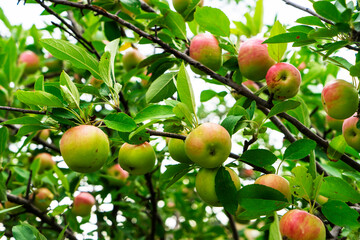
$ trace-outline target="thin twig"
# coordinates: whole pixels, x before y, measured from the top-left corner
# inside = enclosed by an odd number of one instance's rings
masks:
[[[0,106],[0,110],[14,111],[17,112],[26,113],[37,114],[42,115],[46,115],[46,112],[45,112],[34,110],[23,109],[11,107],[4,106]]]
[[[231,229],[233,238],[234,240],[238,240],[239,238],[238,232],[235,224],[234,218],[229,212],[225,210],[225,213],[229,220],[229,224]]]
[[[149,238],[150,240],[154,240],[155,239],[157,220],[157,204],[156,193],[155,193],[152,181],[152,177],[151,174],[147,173],[148,174],[145,174],[146,183],[147,183],[150,193],[151,209],[151,230]]]

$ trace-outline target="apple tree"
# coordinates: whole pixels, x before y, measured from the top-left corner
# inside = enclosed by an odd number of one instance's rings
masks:
[[[360,47],[360,6],[358,1],[343,0],[311,1],[312,8],[303,7],[294,1],[282,0],[283,10],[292,9],[303,13],[303,17],[286,24],[274,16],[272,25],[264,25],[264,0],[251,1],[169,0],[18,0],[30,10],[35,7],[41,8],[45,19],[50,16],[53,20],[40,30],[34,25],[29,29],[11,24],[0,8],[0,20],[9,32],[0,38],[0,233],[1,239],[260,239],[281,240],[359,239],[360,185],[360,109],[359,105]],[[220,6],[231,5],[238,18]]]

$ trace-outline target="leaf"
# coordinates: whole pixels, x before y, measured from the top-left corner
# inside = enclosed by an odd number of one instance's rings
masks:
[[[48,126],[42,125],[25,125],[21,127],[18,131],[16,135],[16,136],[21,137],[30,133],[39,131],[40,130],[49,128]]]
[[[186,40],[186,30],[185,21],[184,19],[179,13],[171,11],[168,11],[164,16],[164,21],[167,27],[174,35],[180,39]]]
[[[222,126],[228,131],[230,135],[233,135],[235,130],[236,126],[238,123],[243,117],[242,115],[236,115],[238,116],[231,115],[229,116],[228,116],[222,121],[221,126]]]
[[[296,166],[298,167],[293,168],[291,172],[292,172],[294,176],[290,179],[290,182],[292,194],[299,198],[303,198],[309,202],[312,200],[313,190],[313,181],[312,177],[308,172],[307,168],[300,166]]]
[[[40,106],[57,107],[63,107],[63,105],[60,99],[56,97],[56,96],[46,92],[40,91],[28,91],[18,90],[16,93],[18,100],[26,104],[36,105]]]
[[[173,113],[180,119],[186,123],[191,129],[194,124],[195,124],[195,120],[192,114],[188,108],[184,103],[180,102],[173,108]]]
[[[307,34],[302,32],[288,32],[290,33],[285,33],[279,34],[273,37],[271,37],[264,41],[263,43],[283,43],[296,42],[301,41],[308,40]]]
[[[66,191],[69,192],[70,190],[70,188],[68,180],[63,173],[57,166],[53,166],[53,169],[58,178],[61,182],[61,186],[63,186]]]
[[[113,129],[117,131],[124,132],[130,132],[134,130],[137,126],[134,120],[126,114],[124,113],[111,113],[113,114],[108,114],[103,120],[107,127]]]
[[[309,25],[324,27],[325,26],[321,20],[317,17],[313,16],[305,16],[307,17],[303,17],[296,20],[297,23]]]
[[[3,153],[4,153],[7,148],[8,142],[9,133],[7,127],[1,127],[0,130],[0,160]],[[1,191],[1,186],[0,189]],[[0,200],[1,202],[1,197]],[[2,122],[1,124],[3,124]],[[1,176],[1,172],[0,174]]]
[[[60,87],[62,91],[63,97],[69,101],[67,101],[71,106],[72,107],[79,107],[80,101],[80,96],[77,88],[73,82],[71,80],[68,74],[64,71],[63,70],[60,76]]]
[[[309,155],[311,151],[315,149],[316,147],[316,142],[312,140],[308,139],[301,139],[294,142],[285,150],[283,158],[285,160],[296,160],[301,159]]]
[[[160,178],[165,181],[171,178],[171,179],[166,185],[166,189],[173,185],[175,183],[190,171],[192,168],[191,166],[187,164],[181,163],[182,164],[172,165],[168,165],[166,166],[167,170],[164,172]]]
[[[55,39],[41,39],[41,43],[45,49],[49,51],[53,56],[61,60],[68,60],[76,67],[83,69],[89,70],[95,78],[101,79],[98,67],[98,61],[85,50],[80,47],[70,43],[68,41]]]
[[[134,118],[135,123],[139,123],[143,122],[147,120],[158,119],[163,119],[175,116],[175,115],[173,112],[173,107],[166,105],[152,105],[150,106],[149,106],[140,111]]]
[[[0,202],[4,202],[8,200],[7,199],[6,190],[7,190],[6,186],[5,182],[6,184],[6,179],[5,179],[3,174],[1,172],[0,174]]]
[[[321,16],[325,18],[333,21],[338,22],[340,21],[340,13],[336,7],[331,3],[327,1],[318,1],[313,3],[313,7],[316,12]]]
[[[111,62],[111,56],[110,52],[105,52],[101,57],[99,64],[99,70],[101,78],[104,82],[109,88],[112,88],[114,84],[111,78],[111,65],[110,60]]]
[[[205,30],[215,35],[219,36],[228,37],[230,34],[230,22],[228,18],[220,9],[208,7],[206,6],[207,7],[197,8],[197,9],[194,16],[197,23]]]
[[[190,80],[189,76],[185,68],[185,66],[183,62],[179,70],[177,77],[176,85],[177,89],[181,102],[185,104],[187,106],[191,113],[195,113],[195,105],[193,89]]]
[[[347,144],[343,136],[344,135],[341,135],[337,136],[331,140],[326,153],[328,157],[331,161],[338,161],[345,152],[345,151]]]
[[[264,149],[252,149],[245,151],[240,157],[241,160],[259,167],[263,167],[267,165],[271,165],[276,162],[277,158],[271,151]]]
[[[217,92],[216,92],[212,90],[208,89],[209,90],[205,90],[201,92],[200,98],[200,102],[204,102],[208,101],[217,95]]]
[[[112,41],[105,46],[105,52],[110,52],[110,65],[111,69],[112,79],[115,79],[114,67],[115,59],[117,53],[120,40],[121,39],[116,39]]]
[[[42,75],[38,77],[35,82],[34,86],[34,90],[44,91],[44,75]]]
[[[215,189],[216,195],[218,198],[220,202],[225,209],[227,211],[232,214],[236,214],[235,213],[238,207],[237,194],[237,190],[234,183],[228,170],[221,166],[217,171],[215,178]]]
[[[29,226],[25,225],[17,225],[13,227],[12,230],[13,235],[16,240],[37,240],[35,234],[31,228]]]
[[[280,62],[283,56],[286,51],[287,47],[287,43],[277,43],[275,44],[268,44],[268,50],[270,57],[274,59],[275,61]],[[273,26],[270,32],[270,37],[274,37],[275,36],[286,32],[286,30],[279,21],[276,21]]]
[[[253,17],[254,27],[254,35],[256,35],[260,33],[262,29],[263,25],[263,10],[264,12],[263,5],[263,0],[257,0],[255,8],[255,12]]]
[[[56,216],[61,214],[68,208],[70,207],[67,205],[60,205],[56,207],[55,207],[53,211],[48,215],[52,216]]]
[[[176,91],[176,88],[174,84],[174,78],[177,74],[176,72],[172,72],[170,73],[166,73],[162,75],[158,78],[152,83],[147,91],[145,96],[147,104],[148,103],[155,103],[167,98],[171,97]]]
[[[31,117],[27,117],[27,116],[25,117],[21,117],[8,120],[0,123],[0,125],[13,124],[20,124],[24,125],[28,124],[37,125],[41,125],[42,123],[37,118]]]
[[[269,240],[282,240],[282,236],[280,232],[279,221],[279,220],[278,216],[276,212],[274,212],[274,220],[270,225],[269,236]]]
[[[346,202],[359,203],[360,201],[360,193],[355,190],[351,185],[344,180],[343,179],[331,176],[329,176],[324,178],[324,182],[321,187],[320,192],[320,194],[332,200],[337,200]]]
[[[288,100],[275,104],[271,109],[271,110],[267,116],[267,119],[271,118],[271,117],[283,112],[285,112],[289,110],[297,108],[300,104],[300,102],[292,100]]]
[[[350,208],[346,203],[339,201],[330,200],[322,206],[321,210],[325,217],[332,223],[339,226],[344,227],[358,228],[360,227],[360,223],[358,221],[359,213],[355,210]]]
[[[64,238],[65,233],[67,228],[68,228],[69,224],[67,224],[60,233],[57,238],[57,240],[63,240]]]
[[[296,96],[296,101],[300,102],[300,106],[292,110],[288,111],[288,114],[295,117],[302,123],[307,127],[310,127],[311,123],[309,113],[308,107],[304,100],[299,96]]]

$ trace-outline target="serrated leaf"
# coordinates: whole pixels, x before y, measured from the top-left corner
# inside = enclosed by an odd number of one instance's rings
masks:
[[[147,120],[158,119],[163,119],[175,116],[175,115],[173,112],[173,107],[166,105],[152,105],[150,106],[149,106],[140,111],[134,118],[134,120],[136,123],[140,123]]]
[[[99,64],[99,70],[101,78],[108,87],[111,88],[113,87],[113,82],[111,78],[111,56],[110,52],[105,52],[101,57]]]
[[[36,105],[40,106],[57,107],[63,107],[63,105],[60,99],[56,97],[56,96],[46,92],[40,91],[28,91],[18,90],[16,93],[18,100],[26,104]]]
[[[238,207],[237,194],[237,190],[234,183],[228,170],[221,166],[217,171],[215,178],[215,189],[216,195],[218,198],[220,202],[225,209],[227,211],[232,214],[236,214],[235,213]]]
[[[175,77],[177,73],[176,72],[172,72],[170,73],[166,73],[162,75],[158,78],[152,83],[147,91],[145,96],[147,104],[148,103],[155,103],[167,98],[171,97],[176,91],[176,88],[174,82],[174,77]]]
[[[130,132],[134,130],[137,126],[134,120],[126,114],[124,113],[111,113],[113,114],[108,114],[103,120],[107,127],[113,129],[117,131],[124,132]]]
[[[205,30],[213,34],[218,36],[222,36],[226,37],[230,35],[230,22],[228,18],[220,9],[209,7],[204,7],[200,8],[197,8],[196,12],[195,13],[195,19],[198,24]]]
[[[294,142],[285,150],[283,158],[285,160],[296,160],[301,159],[309,155],[311,151],[313,151],[316,147],[316,142],[312,140],[308,139],[301,139]]]
[[[194,94],[190,79],[185,67],[184,63],[183,62],[179,70],[177,77],[176,85],[177,89],[181,102],[185,104],[188,108],[190,112],[195,114],[195,105]]]
[[[171,11],[168,11],[164,16],[164,21],[169,30],[177,37],[180,39],[186,40],[186,30],[185,21],[184,19],[179,13]]]
[[[271,165],[276,162],[277,158],[271,151],[264,149],[251,149],[246,151],[240,156],[240,158],[241,160],[249,163],[259,167],[263,167],[267,165]]]
[[[276,43],[274,44],[268,44],[268,50],[270,57],[274,59],[275,61],[280,62],[283,56],[286,51],[287,47],[287,43]],[[270,37],[274,37],[275,36],[286,32],[286,30],[279,21],[276,21],[273,26],[270,32]]]
[[[292,100],[288,100],[275,104],[271,109],[271,110],[267,116],[267,119],[271,118],[271,117],[283,112],[285,112],[289,110],[297,108],[300,104],[300,102]]]
[[[310,202],[311,198],[313,194],[313,181],[312,177],[308,172],[307,168],[300,166],[296,166],[298,167],[293,168],[291,172],[292,172],[294,176],[290,178],[290,182],[292,194],[299,198],[303,198],[309,202]]]

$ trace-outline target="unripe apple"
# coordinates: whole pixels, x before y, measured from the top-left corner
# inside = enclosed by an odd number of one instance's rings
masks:
[[[219,45],[218,41],[212,34],[208,33],[202,33],[197,35],[191,40],[189,49],[190,57],[206,66],[212,70],[217,71],[221,67],[222,61],[222,51]],[[205,73],[196,68],[191,66],[192,71],[203,76]]]
[[[344,120],[342,128],[342,133],[345,140],[348,145],[360,152],[360,130],[356,127],[357,121],[358,123],[359,118],[355,116],[353,116],[349,118]]]
[[[356,111],[358,107],[359,102],[358,93],[354,86],[350,83],[345,81],[346,80],[341,80],[337,79],[329,82],[325,86],[322,91],[321,96],[323,106],[328,115],[333,118],[338,119],[344,119],[348,118],[353,115]]]
[[[27,50],[20,54],[18,61],[19,64],[25,63],[25,68],[24,72],[27,74],[35,73],[36,71],[40,69],[40,58],[33,52],[29,50]]]
[[[126,71],[128,72],[136,68],[139,63],[146,58],[141,54],[139,50],[137,49],[132,48],[124,54],[122,59],[123,65]]]
[[[266,81],[269,91],[274,95],[274,99],[283,100],[293,97],[298,93],[300,87],[301,81],[301,76],[299,70],[294,66],[288,63],[280,62],[270,67],[266,75]]]
[[[44,171],[52,169],[55,164],[55,162],[52,157],[51,154],[47,153],[38,153],[34,158],[34,160],[38,159],[40,160],[40,164],[39,173],[43,173]]]
[[[65,132],[60,141],[60,151],[63,158],[68,167],[74,171],[83,173],[87,173],[96,171],[102,167],[107,159],[110,152],[109,143],[108,137],[103,131],[96,127],[91,125],[80,125],[75,127],[71,128]]]
[[[45,60],[44,63],[46,67],[47,67],[49,72],[59,72],[63,69],[63,65],[62,61],[54,57],[50,54]]]
[[[188,157],[194,162],[200,166],[206,168],[215,168],[221,166],[228,157],[231,151],[231,138],[229,134],[225,128],[218,124],[212,123],[205,123],[192,130],[185,141],[185,151]]]
[[[176,11],[182,15],[185,19],[187,21],[192,21],[194,17],[194,15],[195,9],[186,16],[184,15],[186,11],[189,7],[193,0],[173,0],[172,2],[174,7]],[[200,0],[197,6],[202,7],[203,5],[204,0]]]
[[[266,75],[269,68],[276,63],[269,55],[268,51],[267,44],[262,44],[264,39],[253,38],[246,41],[240,45],[239,53],[238,58],[238,62],[240,70],[243,76],[249,79],[254,81],[258,81],[264,79]]]
[[[322,221],[317,217],[305,211],[301,210],[294,209],[289,211],[281,218],[279,223],[280,225],[280,231],[283,237],[287,237],[287,239],[294,240],[326,240],[326,234],[325,227]]]
[[[342,127],[344,120],[340,119],[335,119],[333,118],[328,115],[326,115],[326,122],[329,128],[336,131],[340,132],[342,131]]]
[[[134,145],[126,143],[124,143],[120,149],[119,154],[119,163],[123,169],[127,171],[131,174],[138,175],[142,175],[147,173],[151,171],[155,165],[156,155],[153,148],[147,141],[143,143],[138,145]]]
[[[114,165],[109,168],[108,168],[107,172],[108,176],[109,176],[115,179],[113,179],[109,178],[108,180],[110,185],[117,186],[123,186],[125,183],[129,175],[129,173],[123,169],[121,168],[120,164],[114,164]]]
[[[207,169],[209,168],[201,168],[197,175],[196,176],[195,183],[195,187],[198,194],[203,201],[212,206],[221,206],[221,204],[216,194],[215,185],[215,179],[217,172],[219,168]],[[229,173],[234,184],[236,188],[236,190],[239,190],[241,185],[240,184],[240,180],[236,173],[231,169],[227,167],[224,168],[229,172]]]
[[[82,192],[74,198],[72,209],[72,212],[74,215],[84,217],[90,215],[92,206],[95,205],[95,199],[90,193],[84,192]]]
[[[318,195],[316,199],[316,202],[320,204],[321,205],[323,205],[328,202],[328,198],[324,196],[320,195]]]
[[[284,178],[278,175],[274,174],[267,174],[261,176],[255,180],[254,184],[259,184],[267,186],[275,189],[282,193],[285,197],[287,199],[290,201],[291,199],[291,193],[289,181]]]
[[[260,89],[258,85],[253,81],[249,80],[246,81],[242,83],[242,84],[248,88],[253,92],[255,92],[259,90]]]
[[[169,152],[171,157],[175,160],[181,163],[189,163],[189,164],[193,163],[187,155],[186,156],[185,149],[185,144],[184,140],[172,138],[169,141],[168,146]]]
[[[103,80],[95,78],[96,77],[92,77],[90,80],[90,84],[94,87],[96,88],[100,88],[101,86],[104,82]]]
[[[49,207],[54,197],[53,193],[48,189],[46,188],[40,188],[35,191],[35,195],[33,199],[33,203],[39,210],[44,211]]]
[[[47,140],[50,135],[50,129],[42,129],[44,130],[40,130],[38,136],[39,138],[45,141]]]

